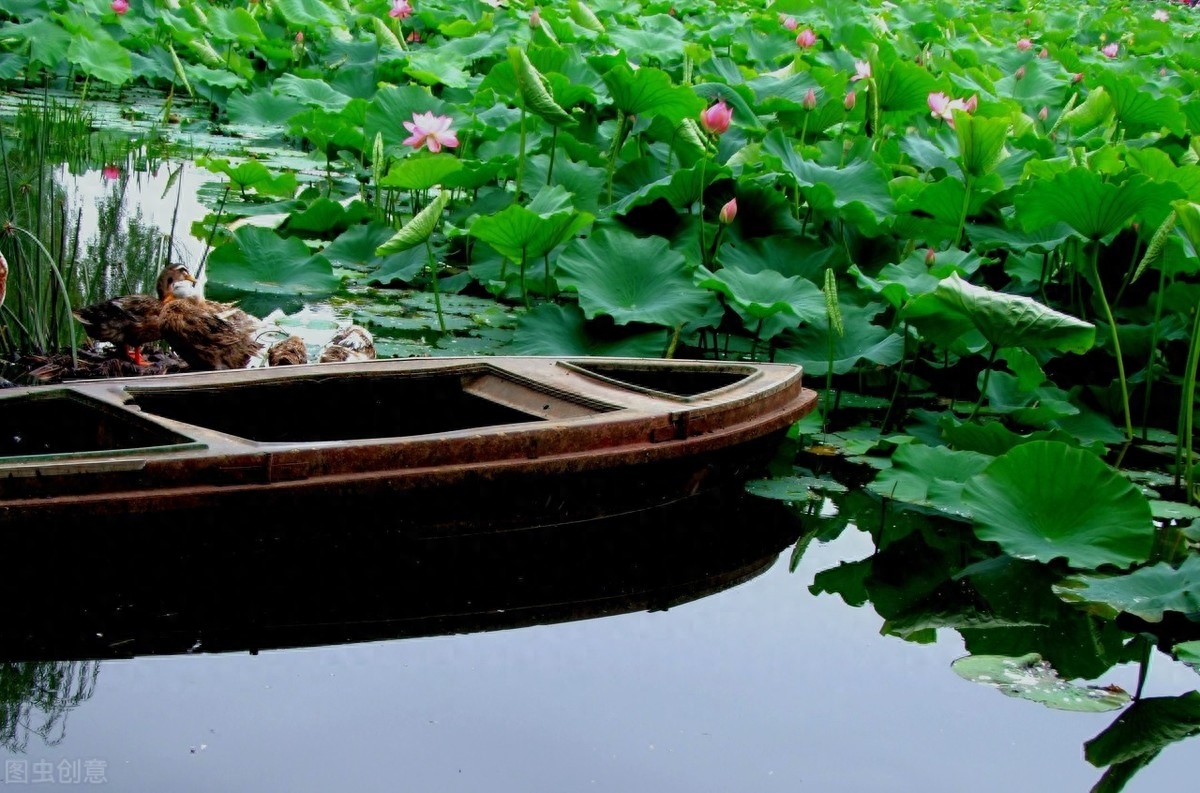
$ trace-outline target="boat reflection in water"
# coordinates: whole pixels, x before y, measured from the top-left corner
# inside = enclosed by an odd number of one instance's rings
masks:
[[[332,504],[302,522],[276,526],[244,525],[232,514],[202,513],[184,526],[164,525],[159,532],[101,538],[88,548],[54,548],[51,531],[32,539],[9,591],[17,593],[0,624],[0,660],[107,659],[147,655],[265,650],[495,630],[667,608],[726,589],[764,572],[800,533],[798,518],[785,507],[724,488],[654,509],[591,521],[491,532],[481,525],[478,534],[415,540],[411,531],[393,528],[386,513],[355,514],[344,504]],[[69,588],[52,584],[54,579],[72,582]],[[32,558],[40,544],[45,559]]]

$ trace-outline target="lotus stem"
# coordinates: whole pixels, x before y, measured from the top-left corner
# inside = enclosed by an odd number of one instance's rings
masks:
[[[1163,295],[1166,284],[1166,268],[1162,267],[1160,271],[1159,284],[1155,304],[1154,318],[1151,327],[1150,356],[1147,364],[1146,371],[1143,412],[1142,416],[1143,440],[1147,440],[1149,414],[1154,376],[1154,358],[1157,348],[1159,325],[1161,319],[1163,307]]]
[[[980,385],[980,391],[979,396],[971,412],[968,417],[968,421],[973,421],[981,407],[986,395],[991,372],[998,353],[998,348],[993,345],[989,355],[982,382]]]
[[[963,202],[958,225],[954,240],[954,248],[961,248],[962,237],[965,227],[966,219],[969,212],[972,186],[972,179],[969,174],[965,176],[964,185],[965,189]]]
[[[519,204],[522,190],[522,183],[525,164],[527,133],[527,115],[524,101],[522,101],[520,112],[518,165],[516,180],[516,199]]]
[[[435,305],[440,331],[443,335],[447,332],[444,317],[440,295],[437,270],[438,270],[437,261],[431,244],[428,238],[425,240],[431,276],[432,290],[434,295]],[[522,277],[522,288],[524,288],[523,279]]]
[[[1115,319],[1110,305],[1105,294],[1098,270],[1099,242],[1093,242],[1091,250],[1091,270],[1095,283],[1097,294],[1100,299],[1109,326],[1115,353],[1124,414],[1126,440],[1132,440],[1133,436],[1132,422],[1127,382],[1122,353]]]
[[[617,121],[617,127],[610,150],[607,168],[607,201],[610,205],[613,200],[613,183],[616,159],[624,139],[628,125],[628,118],[623,111],[618,110]]]
[[[1193,445],[1194,407],[1197,376],[1197,368],[1200,363],[1200,303],[1194,313],[1192,333],[1189,344],[1189,353],[1181,392],[1180,429],[1177,440],[1176,469],[1175,484],[1179,485],[1181,468],[1185,471],[1186,493],[1186,500],[1190,505],[1193,500],[1194,473],[1193,468]],[[1186,453],[1186,459],[1180,459],[1180,445]]]

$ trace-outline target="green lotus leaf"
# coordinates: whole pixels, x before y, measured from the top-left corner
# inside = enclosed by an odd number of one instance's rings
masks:
[[[1085,352],[1093,346],[1095,339],[1095,328],[1091,324],[1049,308],[1028,297],[997,292],[970,284],[955,273],[938,284],[933,296],[952,310],[960,313],[972,323],[994,347],[1050,348],[1062,351]]]
[[[559,185],[551,188],[543,188],[527,206],[513,204],[493,215],[479,217],[470,227],[470,234],[486,242],[506,257],[515,261],[530,260],[543,256],[587,227],[595,219],[591,214],[578,212],[570,203],[571,194]]]
[[[795,317],[795,323],[812,322],[825,315],[825,298],[820,289],[812,282],[798,276],[786,277],[775,271],[767,270],[751,273],[732,267],[725,267],[713,272],[702,266],[695,272],[695,283],[699,286],[721,293],[742,318],[748,329],[753,331],[760,321],[781,313]]]
[[[997,119],[971,115],[961,111],[954,111],[955,129],[959,145],[959,161],[965,173],[972,178],[977,178],[992,172],[1006,156],[1005,145],[1012,127],[1011,122],[1006,118]]]
[[[372,221],[366,224],[353,225],[339,234],[322,252],[331,263],[338,266],[365,271],[376,270],[373,276],[383,282],[388,282],[379,273],[391,269],[398,259],[391,256],[381,257],[376,254],[376,250],[394,235],[394,229],[380,221]],[[423,264],[426,255],[424,250],[419,250],[419,259]]]
[[[290,97],[306,105],[333,113],[343,110],[350,101],[351,97],[331,87],[326,81],[318,79],[301,78],[289,73],[285,73],[275,80],[272,87],[274,91],[284,96]]]
[[[72,35],[49,19],[41,18],[22,24],[6,24],[4,31],[5,46],[19,49],[27,45],[30,62],[34,64],[43,64],[52,69],[66,58],[68,51],[75,39]]]
[[[248,95],[240,92],[233,92],[227,103],[227,111],[231,122],[261,127],[285,127],[290,118],[304,110],[304,105],[291,97],[277,95],[267,90],[259,89]]]
[[[1178,660],[1190,666],[1195,670],[1200,671],[1200,640],[1194,640],[1175,645],[1172,649],[1175,656]]]
[[[970,508],[962,497],[964,485],[992,463],[992,458],[975,452],[953,451],[946,447],[933,447],[920,444],[908,444],[897,449],[892,456],[892,467],[881,471],[869,485],[869,489],[883,497],[910,504],[932,508],[948,514],[964,517],[970,517]]]
[[[525,108],[555,126],[573,123],[571,115],[556,103],[553,97],[547,90],[545,78],[534,66],[525,52],[517,47],[508,47],[509,59],[514,71]]]
[[[576,208],[595,214],[598,210],[606,179],[604,170],[587,164],[573,161],[559,154],[551,171],[549,156],[539,155],[526,159],[526,175],[530,182],[563,187],[574,196],[572,201]]]
[[[383,256],[402,252],[423,244],[430,238],[450,199],[450,191],[443,190],[425,207],[387,241],[377,248],[376,255]]]
[[[680,21],[666,13],[642,17],[639,21],[639,27],[635,28],[622,26],[609,31],[609,38],[617,47],[634,57],[639,57],[644,53],[653,53],[658,62],[670,66],[678,63],[683,57],[684,44],[689,35]]]
[[[1080,132],[1094,128],[1108,121],[1112,116],[1114,111],[1112,98],[1102,86],[1091,91],[1083,103],[1063,114],[1061,121],[1072,129]]]
[[[1093,765],[1099,767],[1124,763],[1148,756],[1152,757],[1169,745],[1200,733],[1200,691],[1192,691],[1178,697],[1146,697],[1135,702],[1101,733],[1085,743],[1085,758]]]
[[[445,153],[427,155],[411,156],[393,164],[386,175],[379,180],[382,186],[413,190],[427,190],[437,185],[444,184],[448,176],[463,169],[463,162],[453,155]]]
[[[1119,183],[1105,181],[1101,175],[1083,167],[1077,167],[1055,175],[1052,179],[1034,179],[1027,192],[1017,196],[1014,201],[1018,218],[1028,231],[1063,222],[1088,240],[1100,240],[1121,231],[1133,218],[1153,207],[1161,208],[1161,216],[1165,216],[1172,200],[1183,197],[1182,189],[1171,183],[1154,183],[1139,174]]]
[[[973,421],[960,421],[951,414],[944,414],[938,424],[942,437],[953,449],[974,451],[992,456],[999,456],[1022,444],[1043,440],[1053,440],[1072,446],[1080,446],[1080,440],[1061,429],[1041,430],[1025,434],[1016,433],[997,420],[983,424]],[[1084,448],[1101,457],[1106,450],[1103,444],[1094,443]]]
[[[1111,99],[1114,112],[1121,124],[1132,137],[1145,132],[1157,132],[1164,128],[1178,136],[1184,136],[1188,124],[1177,100],[1170,96],[1156,96],[1146,89],[1145,81],[1137,77],[1121,75],[1109,70],[1102,72],[1099,78]]]
[[[854,305],[842,304],[841,308],[845,333],[833,335],[832,368],[835,374],[845,374],[864,360],[883,366],[894,366],[903,356],[904,342],[899,335],[872,323],[872,319],[878,312],[878,304],[864,309]],[[829,370],[830,342],[827,317],[823,315],[811,323],[786,332],[774,359],[783,362],[800,363],[807,375],[822,376]]]
[[[674,327],[690,321],[703,312],[713,298],[711,293],[694,285],[683,256],[670,248],[666,239],[658,237],[639,238],[628,232],[603,226],[586,239],[576,239],[558,256],[556,277],[564,287],[578,292],[580,306],[589,319],[602,315],[611,316],[618,326],[637,321]]]
[[[880,224],[895,213],[895,205],[888,187],[888,179],[872,160],[855,159],[843,168],[822,166],[800,158],[782,129],[777,127],[768,134],[763,142],[763,150],[781,160],[785,168],[792,174],[814,208],[820,211],[836,211],[855,222],[864,222],[871,227]]]
[[[371,208],[361,200],[354,200],[345,205],[337,201],[321,196],[310,202],[304,209],[293,211],[278,228],[281,234],[331,239],[349,228],[365,221],[373,214]]]
[[[250,189],[261,195],[289,198],[295,194],[297,183],[295,174],[290,172],[275,174],[259,161],[249,160],[234,167],[225,159],[201,159],[197,163],[214,173],[224,174],[230,179],[231,187],[242,192]]]
[[[936,89],[936,81],[927,69],[912,63],[896,60],[878,72],[876,79],[879,89],[880,111],[907,113],[927,108],[927,96]]]
[[[543,303],[520,317],[510,350],[516,355],[558,355],[613,356],[650,358],[661,357],[668,341],[661,329],[651,332],[622,330],[605,333],[587,322],[578,306]]]
[[[1110,618],[1121,612],[1130,613],[1149,622],[1160,622],[1167,611],[1179,612],[1193,620],[1200,621],[1200,554],[1191,554],[1176,568],[1164,562],[1123,575],[1109,576],[1078,575],[1064,580],[1054,591],[1066,601],[1087,604]]]
[[[271,230],[253,226],[243,226],[234,232],[231,241],[214,249],[208,260],[209,290],[215,297],[239,297],[245,294],[256,294],[261,297],[276,298],[303,296],[310,299],[326,297],[336,290],[341,281],[333,275],[330,261],[321,254],[313,255],[304,242],[297,238],[283,238]]]
[[[116,85],[121,85],[132,78],[132,66],[129,52],[121,45],[107,36],[93,38],[75,37],[71,42],[66,54],[67,59],[85,73],[99,80]]]
[[[610,205],[604,208],[605,215],[621,215],[629,212],[632,208],[650,204],[659,199],[665,200],[677,209],[685,209],[700,199],[704,189],[718,179],[729,177],[731,172],[726,166],[697,165],[690,168],[680,168],[667,175],[647,183]],[[652,166],[656,164],[647,158],[635,162]],[[632,171],[625,169],[621,175],[626,179]]]
[[[346,24],[340,12],[320,0],[273,0],[272,4],[288,23],[294,26],[307,27],[318,25],[336,26]]]
[[[848,487],[836,481],[809,476],[785,476],[766,479],[753,480],[746,483],[745,490],[758,497],[787,502],[800,502],[823,499],[822,492],[848,493]]]
[[[452,88],[465,88],[469,83],[468,67],[470,59],[465,55],[454,52],[444,46],[440,48],[410,51],[403,72],[420,83],[427,85],[442,85]]]
[[[995,688],[1007,696],[1029,700],[1053,709],[1080,712],[1101,712],[1119,709],[1130,703],[1132,697],[1123,690],[1097,686],[1079,686],[1061,679],[1051,665],[1035,652],[1019,657],[988,655],[972,655],[957,659],[950,666],[960,676],[968,680]]]
[[[244,8],[227,9],[216,6],[209,6],[207,10],[208,28],[214,38],[220,41],[237,41],[245,45],[252,45],[263,38],[263,32],[255,18]]]
[[[1017,446],[998,458],[968,484],[963,493],[963,501],[974,517],[975,533],[982,539],[998,543],[1008,555],[1047,563],[1064,556],[1072,567],[1091,569],[1107,564],[1123,567],[1146,560],[1153,545],[1154,529],[1148,501],[1131,483],[1091,453],[1054,441],[1037,441]]]
[[[705,103],[690,86],[674,85],[669,74],[659,69],[645,66],[634,72],[622,63],[602,76],[616,108],[628,115],[646,116],[655,115],[664,116],[676,126],[685,119],[698,116],[705,108]]]

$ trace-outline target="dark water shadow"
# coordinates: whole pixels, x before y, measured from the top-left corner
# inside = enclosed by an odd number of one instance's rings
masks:
[[[304,521],[265,529],[223,514],[195,515],[187,525],[163,525],[161,532],[99,538],[89,547],[57,547],[47,531],[43,565],[28,556],[13,571],[10,603],[0,627],[0,661],[126,658],[143,655],[243,651],[335,644],[502,629],[666,608],[732,587],[765,571],[800,533],[799,518],[782,506],[726,490],[704,494],[659,508],[604,519],[447,539],[413,540],[411,535],[392,528],[387,513],[357,514],[335,503]]]

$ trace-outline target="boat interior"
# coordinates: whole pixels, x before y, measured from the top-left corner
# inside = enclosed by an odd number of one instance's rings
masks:
[[[197,445],[194,439],[145,418],[156,416],[258,442],[277,443],[336,441],[402,437],[593,415],[621,409],[620,405],[541,383],[482,361],[477,364],[418,372],[384,372],[368,369],[290,373],[289,377],[228,381],[130,383],[121,389],[121,398],[131,410],[68,388],[39,391],[4,400],[0,418],[0,458],[13,460],[151,450],[174,451]],[[740,384],[758,370],[748,365],[691,365],[678,363],[581,360],[558,362],[568,370],[609,387],[682,403]]]

